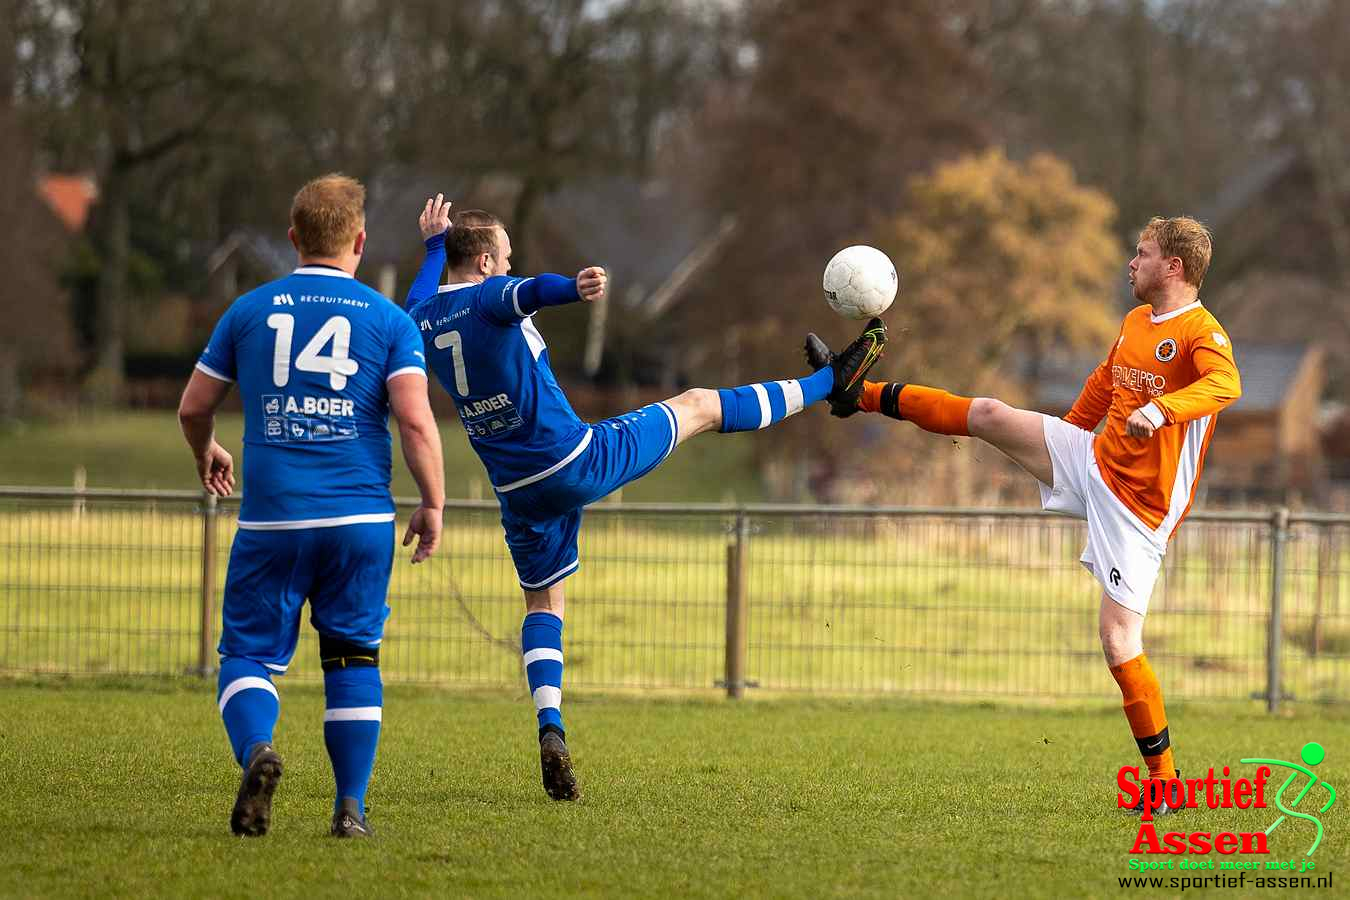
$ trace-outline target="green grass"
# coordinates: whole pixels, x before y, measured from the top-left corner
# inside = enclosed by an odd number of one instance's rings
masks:
[[[173,412],[123,411],[87,415],[65,421],[20,423],[0,427],[0,485],[71,486],[76,466],[85,468],[88,487],[166,489],[197,489],[196,473]],[[741,435],[688,443],[648,477],[624,488],[623,499],[630,501],[720,501],[730,498],[746,502],[760,500],[764,494],[752,467],[753,435]],[[483,468],[454,418],[440,417],[445,457],[447,497],[493,496]],[[240,448],[242,415],[222,414],[217,421],[218,440],[235,455],[236,467],[242,467]],[[402,460],[395,440],[392,490],[398,496],[417,496],[417,489]]]
[[[584,795],[579,804],[552,804],[541,792],[532,744],[533,712],[525,695],[390,688],[371,801],[374,841],[341,843],[326,837],[332,790],[321,730],[322,695],[316,687],[285,685],[277,743],[288,765],[268,838],[243,841],[228,835],[228,813],[238,778],[213,704],[213,685],[194,681],[109,683],[38,681],[0,686],[4,714],[0,770],[7,773],[0,892],[7,896],[276,897],[351,896],[560,897],[1118,896],[1138,824],[1113,810],[1115,769],[1136,757],[1115,697],[1062,709],[869,701],[694,701],[569,693],[566,720]],[[1170,719],[1181,763],[1197,775],[1210,766],[1233,765],[1244,755],[1295,760],[1303,741],[1317,739],[1329,752],[1318,773],[1344,795],[1350,783],[1350,722],[1342,710],[1288,718],[1173,703]],[[1322,817],[1326,837],[1314,857],[1317,872],[1350,876],[1350,805],[1343,800]],[[1190,831],[1260,831],[1274,819],[1272,812],[1200,809],[1162,824]],[[1312,830],[1301,820],[1271,836],[1272,859],[1301,859]]]
[[[1097,588],[1078,566],[1079,525],[1057,521],[1025,526],[919,520],[824,522],[808,518],[760,521],[749,540],[747,677],[765,690],[1096,696],[1115,687],[1102,663],[1096,635]],[[182,508],[93,503],[80,515],[63,503],[0,510],[0,670],[113,674],[180,674],[198,662],[200,607],[200,519]],[[668,517],[614,510],[590,514],[582,533],[583,569],[568,584],[569,680],[577,686],[668,688],[711,691],[724,673],[727,517]],[[451,511],[442,555],[412,568],[400,554],[391,584],[384,666],[391,680],[509,686],[519,677],[520,596],[493,511]],[[1145,644],[1172,697],[1244,699],[1264,690],[1268,574],[1250,546],[1232,540],[1225,555],[1210,558],[1185,544],[1155,594]],[[1284,690],[1302,701],[1344,701],[1350,694],[1350,655],[1338,641],[1350,631],[1346,609],[1328,600],[1317,614],[1316,577],[1304,571],[1289,576],[1285,596]],[[232,529],[229,515],[220,517],[215,627]],[[1342,565],[1327,589],[1347,596],[1350,567]],[[305,626],[297,661],[314,659],[312,632]],[[1313,655],[1304,636],[1319,621],[1324,647]],[[1193,527],[1198,543],[1209,533]]]

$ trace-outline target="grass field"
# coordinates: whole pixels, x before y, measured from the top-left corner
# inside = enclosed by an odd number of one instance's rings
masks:
[[[87,415],[64,421],[22,423],[0,426],[0,485],[71,486],[76,467],[84,467],[88,486],[112,488],[199,489],[191,457],[179,432],[175,415],[168,411],[122,411]],[[664,501],[677,496],[683,501],[720,501],[730,498],[743,502],[760,500],[763,492],[751,466],[752,436],[725,436],[719,441],[692,441],[652,474],[624,489],[624,498],[631,501]],[[492,495],[483,467],[468,445],[464,431],[453,418],[440,417],[445,458],[447,497],[464,498]],[[234,454],[237,466],[241,465],[240,442],[242,414],[222,414],[217,421],[218,440]],[[417,490],[401,459],[395,434],[392,490],[398,496],[417,497]]]
[[[322,694],[313,686],[283,686],[278,744],[288,769],[276,802],[273,834],[243,842],[228,833],[228,812],[238,780],[207,682],[149,680],[132,682],[13,682],[0,684],[4,712],[0,770],[7,773],[0,893],[14,897],[613,896],[855,896],[1118,897],[1138,824],[1114,809],[1116,767],[1135,763],[1135,749],[1113,700],[1057,710],[879,701],[773,700],[740,703],[569,694],[565,711],[584,797],[578,804],[552,804],[541,792],[532,744],[532,711],[526,695],[389,688],[382,743],[370,795],[374,841],[342,844],[326,836],[332,787],[321,739]],[[1350,782],[1350,722],[1343,709],[1287,718],[1173,703],[1170,716],[1181,765],[1196,772],[1232,764],[1249,755],[1296,761],[1302,743],[1317,739],[1329,752],[1318,773],[1343,795]],[[1350,879],[1350,804],[1341,801],[1322,817],[1326,836],[1313,858],[1317,871]],[[1189,831],[1262,831],[1275,812],[1201,809],[1162,823]],[[1301,859],[1314,833],[1308,822],[1271,835],[1272,859]],[[1131,890],[1147,897],[1178,892]]]

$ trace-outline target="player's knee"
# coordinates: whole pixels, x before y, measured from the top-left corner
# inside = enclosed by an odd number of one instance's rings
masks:
[[[1134,658],[1142,652],[1141,635],[1127,623],[1111,618],[1103,617],[1099,622],[1099,636],[1105,658],[1110,665],[1117,665]]]
[[[362,646],[339,638],[319,635],[319,647],[322,669],[326,672],[344,668],[365,667],[379,667],[379,648]]]
[[[691,423],[700,429],[707,426],[721,424],[721,402],[717,391],[703,388],[695,388],[686,391],[672,399],[671,406],[677,406],[692,419]]]

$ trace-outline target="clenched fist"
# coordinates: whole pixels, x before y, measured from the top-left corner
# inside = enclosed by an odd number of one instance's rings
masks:
[[[586,302],[592,302],[602,297],[607,289],[607,275],[604,269],[600,267],[589,267],[580,271],[577,276],[577,291],[582,300]]]

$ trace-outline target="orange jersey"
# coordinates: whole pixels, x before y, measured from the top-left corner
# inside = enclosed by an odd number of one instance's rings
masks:
[[[1242,391],[1230,340],[1213,315],[1197,301],[1157,318],[1149,305],[1138,306],[1126,315],[1117,341],[1104,361],[1093,371],[1065,420],[1081,428],[1093,430],[1105,415],[1106,426],[1094,441],[1094,452],[1102,478],[1118,499],[1162,539],[1167,541],[1190,509],[1218,412],[1235,401]],[[1124,426],[1131,413],[1140,408],[1158,428],[1150,439],[1131,437]]]

